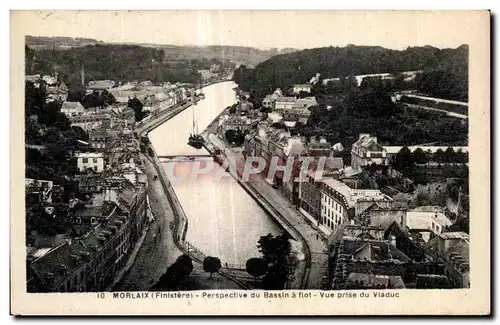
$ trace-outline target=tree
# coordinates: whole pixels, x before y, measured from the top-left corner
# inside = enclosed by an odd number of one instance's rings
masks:
[[[246,271],[256,279],[257,278],[266,274],[268,266],[267,265],[262,258],[251,258],[247,260],[246,265]]]
[[[433,160],[437,162],[437,163],[441,163],[444,162],[444,153],[442,149],[437,149],[433,156]]]
[[[193,265],[192,260],[187,254],[183,254],[174,262],[160,278],[156,284],[151,288],[153,291],[168,290],[178,290],[183,282],[188,278],[191,273],[193,269]]]
[[[427,155],[421,148],[417,148],[413,153],[413,157],[416,163],[419,164],[426,164],[429,160],[428,156]]]
[[[444,152],[443,157],[443,162],[448,163],[452,163],[456,162],[456,156],[455,152],[452,147],[448,147]]]
[[[129,99],[128,103],[128,107],[132,108],[134,110],[135,116],[136,121],[138,122],[142,120],[144,118],[143,105],[141,101],[135,97],[131,99]]]
[[[284,290],[286,282],[288,277],[285,265],[272,265],[267,272],[263,279],[262,285],[264,290]]]
[[[212,278],[212,274],[215,273],[216,273],[220,270],[221,266],[221,262],[219,258],[216,257],[206,256],[203,262],[203,268],[205,272],[209,272],[210,274],[210,278]]]
[[[397,153],[394,159],[393,165],[395,169],[399,171],[403,171],[409,169],[413,166],[414,162],[414,158],[411,152],[408,147],[405,146]]]
[[[279,235],[275,237],[271,234],[265,236],[261,236],[258,242],[258,247],[259,251],[263,256],[263,260],[268,263],[272,263],[276,264],[287,260],[289,255],[291,251],[291,245],[288,236],[284,235]]]

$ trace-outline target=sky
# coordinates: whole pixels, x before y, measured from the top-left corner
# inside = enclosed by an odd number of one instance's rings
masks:
[[[125,42],[182,45],[224,45],[247,46],[265,49],[274,48],[295,48],[299,49],[329,46],[344,46],[348,44],[381,46],[396,49],[404,49],[410,46],[422,46],[429,45],[441,48],[449,47],[454,48],[470,42],[472,21],[473,17],[466,12],[414,11],[229,11],[213,10],[209,11],[173,11],[32,11],[12,12],[11,17],[13,29],[20,25],[26,34],[36,36],[60,36],[92,38],[108,42]]]

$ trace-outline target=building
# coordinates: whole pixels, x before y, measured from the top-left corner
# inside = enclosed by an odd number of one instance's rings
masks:
[[[89,132],[93,130],[105,128],[108,129],[113,127],[112,118],[111,114],[107,113],[91,113],[75,116],[70,117],[70,121],[72,126],[78,126],[87,132]]]
[[[111,140],[115,135],[115,132],[111,130],[105,129],[97,129],[95,130],[91,130],[89,133],[89,147],[95,149],[100,152],[105,152],[110,148]]]
[[[327,176],[343,168],[343,160],[340,158],[330,157],[326,157],[325,165],[322,171],[317,171],[318,158],[325,157],[316,155],[310,163],[307,170],[300,169],[299,188],[299,211],[310,220],[318,225],[321,223],[321,206],[322,201],[321,184],[321,178]],[[319,172],[322,175],[318,175]]]
[[[331,156],[331,147],[332,147],[330,142],[328,142],[324,136],[319,137],[319,141],[317,137],[313,136],[311,136],[308,143],[306,146],[306,149],[308,156],[323,156],[328,157],[326,156]]]
[[[452,222],[446,217],[444,213],[440,212],[424,211],[418,211],[418,207],[416,210],[408,211],[406,217],[406,226],[410,232],[418,232],[421,236],[424,241],[427,242],[430,240],[432,235],[439,235],[444,232],[445,232],[446,228],[452,225]]]
[[[79,103],[81,102],[67,102],[67,101],[62,104],[61,111],[61,113],[65,114],[69,118],[82,115],[86,112],[85,108]]]
[[[283,118],[284,124],[288,127],[295,127],[295,126],[297,122],[303,124],[303,125],[307,124],[309,118],[311,114],[310,110],[306,108],[292,108],[283,112]]]
[[[263,100],[262,105],[264,108],[271,109],[273,108],[274,101],[272,100],[271,95],[267,95]]]
[[[274,110],[280,112],[284,112],[285,110],[292,109],[297,100],[295,97],[278,97],[275,102],[274,105]]]
[[[293,93],[296,94],[300,94],[298,93],[303,92],[310,93],[311,92],[312,86],[309,84],[295,84],[293,87]]]
[[[389,165],[389,157],[386,150],[382,146],[378,144],[377,137],[373,137],[369,134],[363,133],[359,135],[358,141],[353,144],[351,152],[351,164],[353,168],[368,166],[373,164],[380,165]]]
[[[57,83],[57,74],[55,77],[48,75],[44,75],[42,78],[46,85],[51,86],[58,84]]]
[[[103,90],[108,90],[114,87],[115,86],[115,82],[112,80],[98,80],[96,81],[89,81],[88,84],[87,89],[94,90],[98,90],[96,91]]]
[[[350,273],[346,280],[345,289],[351,290],[360,289],[405,289],[406,287],[403,281],[401,276],[376,275],[371,273],[354,273]]]
[[[101,153],[93,153],[88,152],[84,153],[80,153],[76,154],[77,162],[77,167],[80,172],[88,170],[92,170],[95,172],[102,172],[104,169],[104,155]]]
[[[389,228],[393,223],[395,223],[404,230],[406,228],[407,220],[407,208],[399,206],[393,201],[378,201],[372,203],[365,209],[357,214],[355,218],[357,224],[360,224],[374,227],[378,227],[385,230]]]
[[[32,82],[35,88],[39,88],[42,82],[42,79],[40,75],[38,74],[34,75],[26,75],[25,78],[26,82]]]
[[[291,136],[289,132],[282,130],[269,127],[269,122],[260,122],[258,125],[258,131],[256,135],[249,134],[245,137],[243,145],[244,149],[243,154],[246,156],[259,156],[265,159],[266,164],[262,174],[269,176],[268,181],[280,189],[283,195],[287,197],[293,204],[298,204],[299,186],[298,180],[300,167],[300,156],[304,154],[304,145],[299,136]],[[270,166],[275,167],[275,172],[271,173]]]
[[[445,232],[437,236],[428,242],[424,247],[426,253],[439,260],[445,262],[445,273],[455,286],[459,288],[470,288],[469,241],[469,234],[462,232]]]
[[[309,109],[309,108],[317,106],[318,104],[315,97],[313,96],[309,96],[311,97],[299,98],[298,98],[293,106],[293,108],[300,109]]]
[[[445,274],[445,267],[443,263],[431,261],[418,262],[412,259],[397,247],[394,238],[387,236],[387,231],[377,227],[358,225],[344,225],[339,238],[334,245],[332,290],[369,289],[394,289],[423,287],[432,288],[449,288],[449,282]],[[427,285],[422,284],[422,279],[438,279],[439,281],[427,281]]]
[[[363,212],[368,207],[377,202],[387,203],[392,201],[392,199],[378,190],[361,190],[353,189],[344,183],[331,177],[326,177],[321,180],[321,209],[320,228],[328,235],[333,233],[337,230],[339,226],[354,218]]]
[[[29,247],[28,260],[27,283],[28,292],[81,292],[104,291],[111,285],[118,272],[123,269],[132,250],[147,222],[145,190],[125,184],[119,191],[114,202],[97,199],[93,202],[82,206],[75,206],[72,216],[72,227],[80,233],[79,237],[65,239],[56,246],[45,246]]]

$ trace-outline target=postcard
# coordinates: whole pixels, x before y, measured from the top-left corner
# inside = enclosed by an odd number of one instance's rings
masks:
[[[11,11],[11,315],[490,315],[490,11],[242,11],[220,10],[132,11],[54,11]]]

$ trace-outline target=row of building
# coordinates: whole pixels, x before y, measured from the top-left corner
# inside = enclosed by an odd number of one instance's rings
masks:
[[[89,141],[80,141],[80,149],[72,154],[78,171],[71,181],[77,184],[69,199],[62,196],[61,184],[39,180],[27,180],[26,185],[27,202],[32,202],[27,207],[27,214],[34,214],[46,220],[51,230],[37,229],[30,229],[27,234],[27,288],[29,292],[83,292],[102,291],[110,287],[119,271],[123,269],[135,245],[153,217],[148,207],[147,188],[147,179],[139,141],[133,133],[134,119],[118,106],[97,112],[84,110],[79,103],[64,103],[63,112],[68,115],[72,125],[78,125],[89,133]]]
[[[464,233],[451,233],[447,232],[452,223],[446,215],[444,208],[434,207],[419,207],[412,209],[375,188],[358,188],[357,184],[364,167],[375,165],[391,167],[391,157],[399,152],[390,147],[381,146],[375,137],[368,134],[360,134],[358,140],[351,148],[351,166],[345,166],[341,157],[344,147],[339,143],[333,145],[324,138],[293,136],[285,130],[271,127],[269,121],[258,122],[258,126],[247,134],[243,146],[243,153],[247,156],[260,156],[268,162],[262,174],[267,175],[273,159],[277,159],[277,165],[283,167],[292,159],[293,164],[290,177],[285,177],[283,172],[277,171],[269,181],[286,197],[290,200],[309,221],[315,224],[331,244],[338,245],[343,239],[346,225],[373,228],[384,233],[389,229],[397,229],[399,236],[422,252],[427,258],[415,260],[411,255],[406,261],[421,262],[439,264],[440,276],[449,278],[446,285],[454,287],[468,286],[469,271],[468,266],[468,235]],[[351,282],[361,280],[353,278],[348,279],[349,272],[358,273],[363,278],[365,273],[354,270],[347,270],[347,274],[342,278],[343,284],[336,283],[336,288],[350,288],[354,286]],[[424,277],[418,281],[414,278],[393,282],[408,283],[410,287],[428,279]],[[358,248],[363,247],[372,247],[370,240],[357,238]],[[379,247],[383,246],[392,247],[387,236],[383,238],[379,236],[384,244],[375,244]],[[303,169],[303,157],[313,158],[313,162]],[[318,157],[324,157],[324,167],[318,166]],[[387,274],[382,272],[383,283],[388,283]],[[339,256],[349,255],[341,249]],[[386,254],[384,261],[392,259]],[[318,168],[323,170],[318,178]],[[432,147],[430,151],[436,150],[440,147]]]

